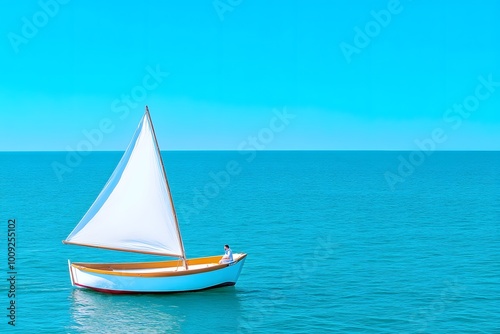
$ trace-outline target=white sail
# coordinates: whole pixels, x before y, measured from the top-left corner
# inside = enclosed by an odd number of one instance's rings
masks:
[[[181,238],[172,201],[150,117],[147,110],[130,144],[112,175],[95,201],[79,223],[66,239],[64,243],[144,253],[185,257]]]

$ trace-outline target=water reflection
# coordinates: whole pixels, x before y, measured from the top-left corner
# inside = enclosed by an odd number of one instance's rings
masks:
[[[94,333],[143,333],[179,333],[200,331],[200,327],[209,332],[234,331],[238,326],[237,322],[240,305],[238,294],[234,287],[223,288],[193,293],[169,294],[119,295],[113,295],[103,294],[87,290],[73,289],[70,295],[72,324],[67,329],[71,332]]]

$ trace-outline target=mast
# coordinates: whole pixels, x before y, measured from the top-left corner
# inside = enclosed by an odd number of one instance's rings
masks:
[[[170,189],[161,153],[157,140],[156,134],[154,128],[150,115],[148,106],[146,104],[145,111],[146,115],[153,134],[157,151],[162,167],[162,169],[165,180],[170,202],[174,216],[176,227],[178,239],[180,243],[182,251],[182,257],[184,268],[188,271],[188,267],[186,259],[185,251],[181,235],[177,216]]]

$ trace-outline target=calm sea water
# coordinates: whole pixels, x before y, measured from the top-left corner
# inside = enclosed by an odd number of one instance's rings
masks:
[[[159,258],[63,245],[61,241],[68,235],[98,194],[121,156],[119,152],[94,152],[73,163],[59,180],[52,167],[53,162],[64,164],[68,153],[0,153],[1,282],[0,305],[0,332],[49,333],[326,333],[500,333],[500,152],[436,152],[414,166],[401,166],[401,158],[408,160],[410,152],[258,152],[255,157],[234,152],[163,152],[188,257],[222,254],[223,244],[229,243],[235,252],[247,252],[249,256],[236,286],[194,293],[163,295],[108,295],[72,289],[68,275],[67,260],[90,261],[155,260]],[[16,327],[8,326],[7,221],[16,218]],[[224,179],[221,173],[231,161],[238,174]],[[386,178],[386,171],[398,175],[401,171],[392,189]],[[219,174],[219,186],[212,178]]]

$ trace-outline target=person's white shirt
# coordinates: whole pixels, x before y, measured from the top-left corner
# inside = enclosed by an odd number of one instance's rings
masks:
[[[233,256],[232,251],[229,247],[225,252],[226,259],[230,261],[231,263],[233,260]]]
[[[228,263],[233,262],[233,255],[232,250],[228,247],[227,249],[226,247],[224,248],[225,252],[222,258],[219,262],[220,264],[224,263]]]

